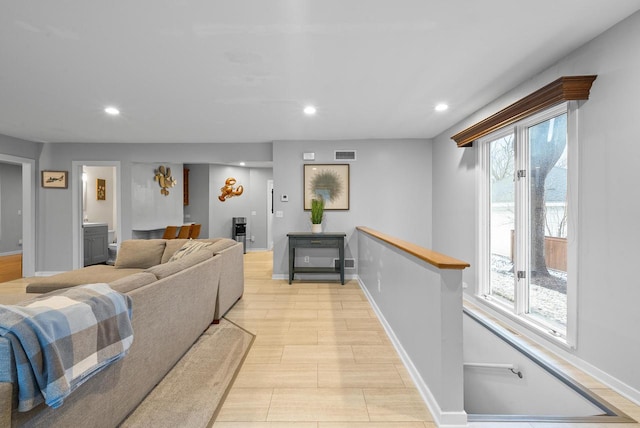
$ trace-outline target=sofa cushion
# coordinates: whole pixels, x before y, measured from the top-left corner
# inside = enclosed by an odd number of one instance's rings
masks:
[[[162,279],[199,263],[207,259],[210,259],[214,255],[212,251],[208,250],[208,248],[203,248],[174,261],[154,266],[145,270],[147,272],[154,274],[158,279]]]
[[[127,293],[133,290],[157,281],[157,277],[151,273],[147,272],[138,272],[119,279],[109,283],[109,284],[113,290],[123,293]]]
[[[33,278],[26,288],[27,293],[46,293],[51,291],[74,286],[99,282],[104,282],[109,283],[118,279],[141,271],[141,269],[116,269],[112,266],[102,265],[95,265],[62,273],[51,276]]]
[[[181,266],[177,263],[165,263],[148,268],[143,272],[152,274],[159,280],[165,278],[174,274],[182,270]]]
[[[190,240],[185,242],[183,246],[175,252],[168,262],[173,262],[182,258],[188,255],[196,252],[204,248],[210,247],[213,244],[205,241]]]
[[[122,242],[115,262],[115,268],[119,269],[126,268],[135,268],[144,269],[161,263],[162,256],[164,252],[166,244],[166,240],[162,239],[151,239],[147,240],[141,239],[136,239],[132,240],[127,240]]]
[[[161,263],[165,263],[168,262],[175,252],[179,250],[186,242],[189,242],[189,239],[171,239],[166,241],[166,246],[162,258]]]
[[[232,239],[226,238],[220,238],[213,241],[213,242],[210,248],[216,253],[217,253],[238,244],[238,242]]]
[[[217,253],[238,243],[237,241],[227,238],[206,238],[204,239],[198,239],[192,241],[199,242],[206,242],[212,244],[211,248]],[[179,250],[185,243],[190,241],[190,239],[172,239],[166,241],[166,245],[165,250],[162,257],[161,263],[165,263],[168,262],[175,252]]]

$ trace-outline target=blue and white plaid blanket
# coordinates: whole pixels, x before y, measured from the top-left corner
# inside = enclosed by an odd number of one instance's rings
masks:
[[[107,284],[90,284],[59,291],[16,305],[0,305],[0,335],[10,340],[15,360],[18,389],[18,411],[27,411],[43,402],[56,409],[72,391],[101,369],[124,356],[133,342],[133,332],[131,323],[132,303],[130,297],[112,290]]]

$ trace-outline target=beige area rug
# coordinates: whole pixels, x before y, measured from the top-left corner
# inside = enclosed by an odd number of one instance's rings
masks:
[[[122,423],[120,427],[181,427],[196,428],[209,426],[213,421],[255,337],[226,319],[221,319],[219,324],[210,326],[192,347],[126,420]]]

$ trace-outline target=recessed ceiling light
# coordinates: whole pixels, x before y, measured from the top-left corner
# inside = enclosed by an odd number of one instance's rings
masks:
[[[245,166],[246,165],[245,162],[240,162],[239,165],[241,166]]]
[[[435,105],[435,110],[439,112],[442,112],[447,110],[449,106],[446,104],[442,103]]]
[[[316,107],[309,105],[310,106],[306,106],[303,111],[304,111],[305,114],[311,116],[311,115],[315,115],[317,111]]]
[[[120,110],[115,107],[111,106],[104,108],[105,113],[115,116],[120,114]]]

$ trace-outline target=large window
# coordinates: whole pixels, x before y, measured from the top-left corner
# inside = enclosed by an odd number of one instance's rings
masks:
[[[569,113],[567,105],[563,104],[493,133],[479,140],[481,173],[480,206],[480,249],[481,269],[479,294],[496,307],[549,334],[572,344],[575,333],[571,324],[575,289],[571,282],[569,241],[574,238],[569,232],[575,230],[570,213],[574,197],[569,194],[569,183],[573,182],[569,170],[573,143],[568,124]]]

